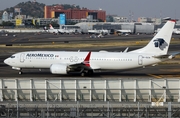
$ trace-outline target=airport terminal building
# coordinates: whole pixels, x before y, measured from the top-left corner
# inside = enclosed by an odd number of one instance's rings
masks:
[[[105,21],[106,19],[106,11],[102,10],[90,10],[86,8],[78,9],[77,8],[71,9],[64,9],[64,7],[60,5],[55,5],[57,6],[45,6],[44,9],[44,18],[58,18],[59,16],[59,14],[64,14],[66,15],[66,19],[84,19],[88,18],[93,19],[98,19],[102,21]]]

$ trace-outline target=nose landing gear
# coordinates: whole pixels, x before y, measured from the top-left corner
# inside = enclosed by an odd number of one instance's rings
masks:
[[[19,75],[23,74],[22,73],[22,71],[19,71]]]

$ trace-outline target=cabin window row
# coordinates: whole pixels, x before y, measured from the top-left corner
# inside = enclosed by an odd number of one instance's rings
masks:
[[[97,60],[104,61],[132,61],[132,59],[107,59],[97,58],[93,58],[95,59],[90,59],[90,61],[92,60],[96,60],[99,61]],[[73,60],[70,58],[64,58],[64,60]],[[82,60],[83,62],[84,58],[79,58],[81,59],[75,59],[78,60]],[[61,61],[61,58],[60,59]]]
[[[89,59],[93,61],[93,60],[100,61],[132,61],[132,59],[107,59],[97,58],[93,58],[95,59]],[[29,57],[25,58],[28,59],[49,59],[53,60],[57,58],[55,58],[41,57],[39,57],[27,58]],[[64,58],[64,60],[73,60],[70,58]],[[75,60],[82,60],[83,62],[84,58],[80,58]],[[62,58],[58,58],[61,60],[62,60]]]

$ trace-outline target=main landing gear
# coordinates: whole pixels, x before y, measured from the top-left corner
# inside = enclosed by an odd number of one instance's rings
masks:
[[[82,77],[87,76],[92,76],[94,72],[92,71],[94,70],[85,70],[81,72],[81,75]]]
[[[21,75],[23,73],[21,68],[19,71],[19,75]]]

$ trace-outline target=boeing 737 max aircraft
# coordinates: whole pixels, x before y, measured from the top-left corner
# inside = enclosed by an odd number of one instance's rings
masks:
[[[128,52],[90,52],[60,51],[35,51],[21,52],[14,54],[10,57],[4,60],[4,61],[7,65],[12,66],[12,69],[19,70],[19,74],[22,74],[22,69],[27,68],[38,68],[36,69],[48,68],[52,74],[67,74],[75,72],[79,72],[83,76],[86,74],[93,74],[94,70],[99,69],[103,70],[107,69],[116,70],[121,70],[134,68],[143,67],[149,65],[153,65],[157,63],[171,59],[176,55],[172,54],[168,54],[168,50],[175,22],[174,20],[169,20],[171,21],[168,21],[146,46],[140,49]]]

